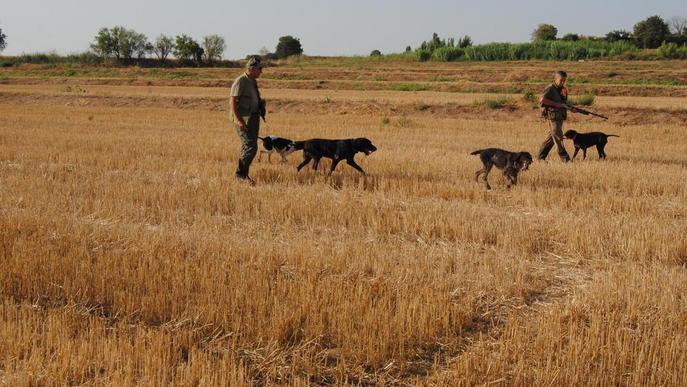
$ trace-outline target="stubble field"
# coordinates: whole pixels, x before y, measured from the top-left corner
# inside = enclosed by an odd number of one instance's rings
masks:
[[[687,381],[687,145],[687,71],[680,62],[630,62],[447,64],[386,63],[312,60],[267,68],[261,81],[269,112],[260,132],[294,139],[368,137],[380,149],[368,157],[356,156],[367,177],[341,163],[332,176],[306,169],[296,174],[301,153],[291,154],[288,164],[255,160],[251,173],[257,186],[238,184],[233,177],[239,140],[228,124],[228,85],[241,69],[122,69],[27,66],[0,70],[0,383],[11,385],[319,385],[684,385]],[[559,66],[571,73],[571,93],[598,95],[591,109],[612,116],[608,122],[574,115],[567,128],[618,134],[607,146],[608,160],[599,162],[593,149],[585,160],[563,165],[553,150],[548,162],[535,162],[510,190],[499,173],[490,174],[491,193],[472,180],[481,163],[468,152],[490,146],[536,153],[548,130],[524,93],[540,91]],[[493,99],[504,102],[501,107],[488,106]]]

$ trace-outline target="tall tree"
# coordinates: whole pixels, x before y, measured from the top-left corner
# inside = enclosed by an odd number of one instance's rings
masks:
[[[623,30],[613,30],[606,34],[606,40],[610,42],[621,41],[628,41],[633,40],[632,34],[630,32]]]
[[[127,30],[126,36],[129,41],[132,48],[132,53],[137,59],[141,59],[147,56],[152,50],[152,45],[149,43],[147,38],[144,34],[135,32],[134,30]]]
[[[171,37],[166,35],[162,34],[157,37],[155,42],[153,46],[153,51],[158,58],[164,61],[168,56],[173,51],[175,46],[174,41]]]
[[[208,35],[203,38],[202,46],[204,50],[204,54],[205,58],[208,62],[212,62],[215,60],[219,60],[221,59],[226,48],[226,44],[224,38],[218,35]]]
[[[550,24],[539,24],[537,28],[532,32],[531,37],[532,41],[536,41],[541,40],[545,41],[556,40],[557,33],[558,31],[556,27]]]
[[[0,29],[0,52],[4,50],[6,47],[6,36],[3,32],[1,28]]]
[[[184,34],[180,36],[176,36],[175,43],[174,54],[176,58],[183,60],[196,60],[199,64],[202,60],[202,56],[204,52],[203,48],[192,38]]]
[[[303,51],[300,40],[289,35],[280,37],[275,52],[278,58],[285,58],[294,55],[299,55],[303,53]]]
[[[660,46],[670,34],[669,27],[661,17],[656,15],[648,18],[635,24],[633,34],[638,44],[642,48],[656,48]]]
[[[149,50],[150,46],[145,35],[130,29],[127,29],[121,26],[117,26],[110,28],[101,28],[95,38],[95,42],[91,45],[91,49],[98,55],[102,57],[114,57],[118,59],[131,59],[135,56],[140,59],[144,57]]]
[[[465,35],[465,36],[459,39],[458,42],[458,47],[461,48],[466,48],[472,46],[473,44],[471,37],[469,35]]]
[[[95,54],[101,57],[115,57],[118,59],[120,58],[119,51],[119,42],[118,40],[119,36],[112,30],[108,28],[101,28],[98,32],[95,38],[95,42],[91,44],[91,48]]]
[[[676,35],[687,35],[687,18],[678,16],[674,16],[669,19],[670,28],[672,33]]]

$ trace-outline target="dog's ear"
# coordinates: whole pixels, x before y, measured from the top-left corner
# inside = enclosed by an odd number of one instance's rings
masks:
[[[356,138],[351,141],[351,148],[354,152],[359,151],[364,147],[364,143],[363,138]]]
[[[377,150],[377,147],[373,145],[371,141],[367,138],[361,137],[363,138],[356,138],[354,141],[354,151],[359,152],[363,152],[366,154],[368,154]]]
[[[519,153],[511,153],[508,158],[509,163],[512,167],[516,169],[520,168],[521,162],[521,154]]]
[[[273,147],[271,137],[266,137],[262,138],[264,148],[269,151],[270,149],[271,151]]]

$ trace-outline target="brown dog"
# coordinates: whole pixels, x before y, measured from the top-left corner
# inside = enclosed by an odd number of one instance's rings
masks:
[[[517,177],[519,172],[527,170],[529,166],[533,161],[531,154],[527,152],[512,152],[496,148],[488,148],[486,149],[478,150],[471,153],[471,155],[479,155],[484,167],[475,173],[475,180],[479,181],[480,175],[484,174],[485,188],[490,191],[491,187],[488,182],[488,176],[492,168],[495,166],[499,169],[503,170],[504,175],[507,179],[507,188],[517,184]]]

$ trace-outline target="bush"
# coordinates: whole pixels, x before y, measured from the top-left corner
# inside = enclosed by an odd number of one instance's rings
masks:
[[[416,51],[416,54],[418,61],[423,62],[428,61],[432,56],[432,52],[426,49],[420,49]]]
[[[590,94],[586,94],[579,97],[573,98],[571,98],[571,103],[576,106],[592,106],[595,100],[595,96]]]
[[[432,55],[426,50],[416,50],[417,60],[424,61],[431,59],[443,61],[463,60],[476,61],[531,60],[535,59],[546,60],[576,60],[612,57],[638,52],[638,48],[630,42],[624,41],[611,42],[590,40],[568,41],[540,41],[529,43],[491,43],[467,47],[463,49],[448,47],[436,49]]]
[[[395,126],[403,128],[408,128],[413,127],[415,126],[415,122],[411,120],[404,116],[403,116],[399,118],[395,124]]]
[[[630,32],[623,30],[615,30],[608,33],[607,33],[605,38],[608,42],[625,41],[632,41],[633,39],[632,35]]]
[[[377,57],[382,55],[380,51],[381,50],[372,50],[370,54],[371,57]]]
[[[400,91],[421,91],[428,90],[428,86],[422,84],[412,83],[409,83],[405,84],[397,84],[393,86],[393,90]]]
[[[485,100],[477,103],[477,105],[481,105],[485,106],[490,109],[500,109],[506,107],[512,107],[515,105],[513,100],[511,98],[503,96],[499,96],[501,97],[483,99]]]
[[[451,77],[438,75],[433,77],[429,80],[432,82],[455,82],[456,80],[456,78],[455,77]]]
[[[525,101],[530,102],[536,102],[537,100],[537,94],[532,91],[528,91],[524,93],[523,98]]]
[[[55,63],[60,63],[64,61],[62,57],[61,57],[55,53],[38,53],[28,54],[24,53],[16,57],[16,63],[46,64]]]
[[[420,102],[415,105],[416,110],[423,111],[429,109],[431,106],[428,104],[421,102]]]
[[[451,61],[455,61],[459,59],[464,56],[464,51],[462,48],[454,47],[442,47],[435,50],[434,51],[431,56],[431,59],[439,61],[443,61],[446,62]]]
[[[86,65],[93,65],[100,64],[103,62],[102,58],[91,52],[85,52],[78,54],[72,54],[65,57],[65,61],[69,63],[78,63]]]
[[[675,43],[664,43],[657,49],[657,53],[660,58],[669,59],[687,59],[687,45],[680,46]]]

